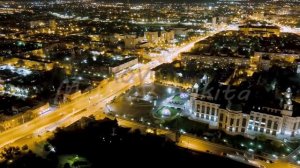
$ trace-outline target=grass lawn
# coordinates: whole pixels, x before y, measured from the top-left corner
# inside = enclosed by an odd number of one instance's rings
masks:
[[[171,121],[167,121],[163,124],[165,127],[169,127],[171,129],[182,129],[187,132],[189,133],[196,134],[201,134],[208,129],[208,125],[207,124],[194,121],[187,119],[189,118],[183,117],[179,117]]]
[[[177,95],[173,97],[172,100],[172,101],[179,102],[183,101],[183,99],[181,99],[180,95]]]

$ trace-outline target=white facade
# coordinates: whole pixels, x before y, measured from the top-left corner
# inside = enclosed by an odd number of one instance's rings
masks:
[[[240,110],[234,110],[227,108],[220,108],[220,105],[216,103],[213,103],[213,98],[197,94],[198,92],[198,85],[195,85],[191,94],[190,99],[191,107],[192,109],[190,115],[191,119],[197,120],[201,122],[208,123],[211,128],[216,128],[224,130],[226,133],[236,135],[236,134],[257,136],[256,135],[264,134],[269,137],[281,139],[286,138],[300,138],[300,117],[292,117],[292,104],[285,104],[283,109],[276,109],[265,107],[261,107],[248,113],[244,113]],[[283,94],[285,98],[285,102],[289,103],[291,95],[290,89],[286,89],[288,90]]]
[[[125,63],[119,65],[114,67],[109,67],[109,72],[114,74],[123,70],[130,67],[135,65],[138,64],[138,59],[136,59],[138,58],[134,59]]]
[[[211,125],[215,126],[217,125],[218,117],[218,113],[219,105],[217,104],[212,103],[203,101],[198,100],[200,101],[195,101],[194,109],[195,109],[192,113],[192,114],[194,118],[210,124]]]

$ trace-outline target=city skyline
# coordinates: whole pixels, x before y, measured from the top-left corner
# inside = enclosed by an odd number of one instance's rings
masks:
[[[36,1],[27,1],[0,1],[0,167],[50,167],[100,167],[107,164],[112,164],[111,159],[117,160],[125,165],[132,166],[134,162],[144,162],[155,165],[159,162],[165,164],[181,164],[192,165],[198,162],[201,166],[256,167],[265,168],[300,167],[300,4],[296,0],[268,0],[264,1],[244,0],[217,0],[195,1],[170,0],[154,1],[119,0],[113,1],[84,0],[72,1],[68,0]]]

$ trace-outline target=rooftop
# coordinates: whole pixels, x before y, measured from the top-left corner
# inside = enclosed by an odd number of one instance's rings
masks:
[[[260,28],[275,29],[280,29],[280,27],[279,26],[271,25],[260,25],[246,24],[247,25],[242,25],[238,27],[241,28]]]

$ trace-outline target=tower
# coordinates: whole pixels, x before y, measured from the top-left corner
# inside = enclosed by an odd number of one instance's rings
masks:
[[[195,84],[192,89],[193,94],[194,93],[198,93],[199,86],[198,83],[195,83]]]
[[[291,89],[290,87],[285,90],[287,91],[283,93],[284,97],[284,110],[292,111],[293,110],[292,99],[292,94]]]
[[[293,114],[292,96],[291,88],[287,88],[286,90],[287,91],[283,93],[283,110],[281,110],[281,112],[283,119],[281,131],[282,136],[283,135],[290,136],[294,136],[294,122],[291,117]]]

